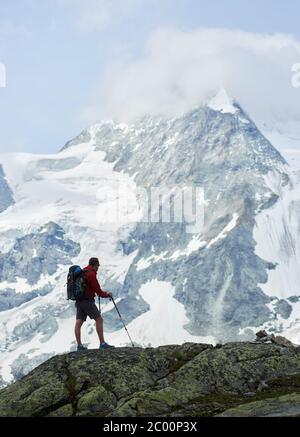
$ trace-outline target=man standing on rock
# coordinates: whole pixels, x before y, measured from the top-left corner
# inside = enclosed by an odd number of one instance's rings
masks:
[[[86,287],[83,299],[75,303],[77,311],[76,317],[75,332],[76,341],[78,345],[76,350],[81,351],[88,349],[81,344],[81,326],[86,320],[88,316],[96,321],[96,329],[100,342],[99,349],[114,348],[105,342],[103,332],[103,320],[95,303],[95,295],[105,298],[109,298],[112,297],[112,293],[103,291],[97,279],[97,274],[100,264],[98,258],[90,258],[88,266],[84,268],[85,273]]]

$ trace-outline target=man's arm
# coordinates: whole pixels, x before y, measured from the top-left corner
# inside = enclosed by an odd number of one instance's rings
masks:
[[[89,278],[90,282],[90,284],[94,292],[99,296],[105,298],[112,297],[112,293],[103,291],[97,279],[96,273],[95,271],[95,275],[92,271]]]

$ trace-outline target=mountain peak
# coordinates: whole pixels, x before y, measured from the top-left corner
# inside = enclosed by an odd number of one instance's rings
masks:
[[[238,111],[238,107],[236,106],[234,101],[228,94],[226,90],[222,87],[223,88],[220,88],[218,92],[207,104],[208,107],[216,111],[219,111],[223,113],[229,113],[234,114]]]

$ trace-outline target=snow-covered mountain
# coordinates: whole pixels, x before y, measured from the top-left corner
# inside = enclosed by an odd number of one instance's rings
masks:
[[[0,213],[6,209],[11,205],[14,203],[12,192],[6,180],[3,170],[2,166],[0,164]]]
[[[86,265],[90,256],[99,256],[101,263],[99,278],[103,288],[113,291],[119,309],[135,343],[144,346],[190,341],[213,342],[250,339],[259,327],[282,333],[295,342],[300,342],[298,318],[300,314],[300,273],[296,263],[300,256],[298,219],[300,211],[299,173],[291,168],[284,158],[261,133],[243,109],[222,91],[207,104],[173,119],[144,117],[131,125],[103,121],[85,130],[56,154],[48,155],[13,154],[0,155],[0,280],[0,365],[3,385],[19,377],[52,355],[70,350],[75,346],[73,328],[75,316],[74,304],[66,300],[66,273],[70,264]],[[116,204],[120,207],[122,195],[134,197],[130,205],[135,213],[135,200],[139,187],[147,189],[160,186],[185,188],[194,185],[203,187],[205,199],[204,226],[200,233],[186,233],[186,223],[172,222],[113,221]],[[106,339],[116,345],[127,345],[130,341],[111,302],[102,300]],[[92,348],[99,344],[90,320],[83,328],[83,341]],[[124,191],[109,189],[114,186],[127,187]]]

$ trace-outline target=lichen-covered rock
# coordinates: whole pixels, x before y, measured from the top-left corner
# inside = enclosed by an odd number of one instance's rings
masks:
[[[191,416],[238,415],[278,415],[287,406],[285,415],[297,415],[300,402],[300,348],[282,346],[274,344],[249,343],[245,342],[214,346],[206,344],[187,343],[183,345],[162,346],[158,348],[119,348],[104,351],[90,350],[79,353],[74,352],[54,357],[38,367],[25,377],[0,392],[0,416],[115,416]]]
[[[291,394],[280,396],[276,398],[266,399],[261,401],[251,402],[248,404],[242,405],[232,409],[228,410],[219,416],[223,417],[284,417],[289,416],[296,417],[300,417],[300,393],[291,393]]]
[[[289,347],[293,346],[293,343],[284,337],[282,336],[277,336],[275,337],[273,342],[279,345],[280,345],[284,346]]]

